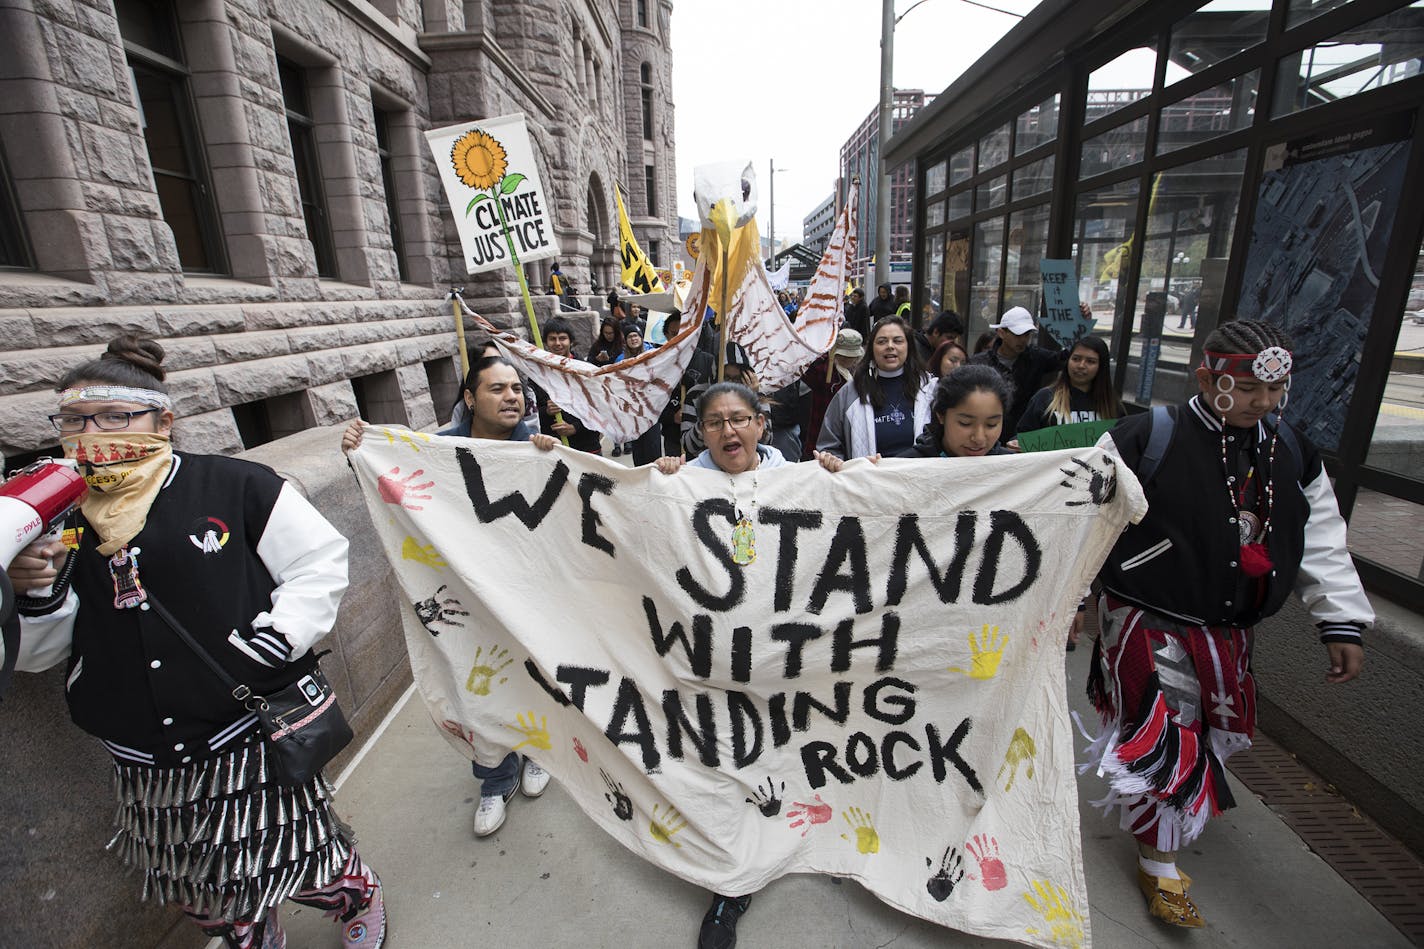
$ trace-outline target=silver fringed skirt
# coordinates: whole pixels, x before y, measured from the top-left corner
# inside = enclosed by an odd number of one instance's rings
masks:
[[[214,758],[175,768],[147,767],[116,761],[117,831],[107,847],[145,875],[142,899],[178,904],[203,917],[231,922],[256,921],[293,894],[323,888],[340,876],[355,846],[352,831],[330,809],[331,788],[320,773],[301,787],[283,787],[270,772],[264,742],[255,730],[241,745]]]

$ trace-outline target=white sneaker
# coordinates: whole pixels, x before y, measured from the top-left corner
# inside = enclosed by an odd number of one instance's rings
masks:
[[[535,798],[543,794],[550,780],[550,774],[531,759],[525,757],[524,761],[521,785],[522,792],[526,797]]]
[[[474,819],[473,829],[475,837],[486,837],[496,832],[506,820],[506,806],[507,798],[499,795],[481,797]],[[512,798],[513,791],[509,793]]]

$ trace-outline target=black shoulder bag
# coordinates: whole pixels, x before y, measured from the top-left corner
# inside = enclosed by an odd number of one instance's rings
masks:
[[[233,698],[257,716],[278,782],[289,787],[304,785],[353,739],[353,733],[319,664],[299,680],[269,695],[257,695],[248,685],[238,683],[149,592],[148,601],[158,614],[230,690]]]

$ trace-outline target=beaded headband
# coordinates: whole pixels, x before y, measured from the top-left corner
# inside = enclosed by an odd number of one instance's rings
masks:
[[[173,411],[173,402],[169,395],[152,389],[107,385],[65,389],[60,392],[59,407],[65,408],[75,403],[85,401],[116,401],[137,403],[168,411]]]
[[[1243,354],[1220,353],[1209,351],[1203,352],[1203,367],[1214,373],[1221,373],[1234,376],[1253,377],[1264,382],[1277,382],[1286,378],[1292,370],[1293,362],[1292,354],[1283,347],[1270,346],[1257,353]]]

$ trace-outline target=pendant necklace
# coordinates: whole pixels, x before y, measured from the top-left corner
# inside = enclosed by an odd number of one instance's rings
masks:
[[[732,497],[736,518],[736,523],[732,532],[732,558],[735,564],[744,566],[752,563],[756,560],[755,539],[753,520],[756,514],[757,502],[756,494],[757,486],[757,477],[754,469],[752,475],[752,494],[749,507],[749,513],[744,513],[738,501],[735,476],[730,479]]]

